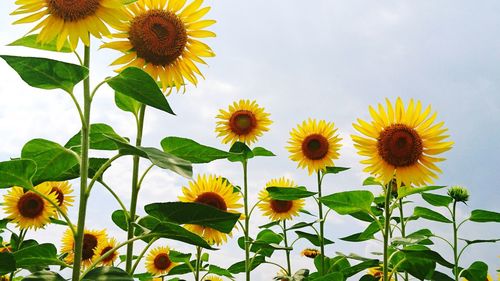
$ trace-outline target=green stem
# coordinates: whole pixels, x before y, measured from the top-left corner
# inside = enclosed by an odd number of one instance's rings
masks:
[[[250,281],[251,262],[250,261],[250,248],[249,229],[250,219],[249,215],[248,196],[248,172],[247,159],[242,162],[243,166],[244,180],[244,195],[243,193],[244,201],[245,223],[244,233],[245,259],[245,267],[246,281]]]
[[[81,132],[80,180],[80,197],[76,235],[74,235],[74,259],[72,275],[72,281],[78,281],[80,278],[80,273],[84,232],[87,203],[88,198],[87,193],[87,183],[89,159],[89,139],[90,117],[91,102],[90,91],[90,75],[84,79],[83,84],[84,91],[83,92],[84,101],[83,110],[83,116]],[[88,68],[90,64],[90,46],[85,46],[84,51],[84,61],[83,65]]]
[[[91,181],[88,185],[86,193],[87,195],[90,194],[91,191],[93,186],[94,186],[95,182],[99,181],[102,175],[106,170],[108,168],[111,166],[111,163],[122,156],[121,154],[118,154],[114,156],[106,161],[98,170],[94,176],[91,180]]]
[[[198,246],[196,248],[197,252],[196,257],[195,280],[196,281],[200,281],[200,276],[201,262],[202,248]]]
[[[132,188],[131,201],[129,210],[130,214],[130,219],[128,222],[128,230],[127,239],[131,240],[134,236],[134,226],[133,222],[135,221],[137,207],[137,203],[139,191],[138,184],[139,164],[140,160],[139,156],[134,156],[133,159],[132,184]],[[142,104],[139,113],[139,117],[137,120],[137,133],[135,146],[140,146],[142,142],[142,138],[146,105]],[[133,243],[129,243],[127,246],[126,261],[126,271],[130,273],[131,272],[133,255]]]
[[[384,209],[385,213],[384,221],[385,229],[384,233],[383,260],[383,280],[389,280],[388,278],[389,274],[388,269],[389,264],[388,253],[388,249],[390,230],[390,219],[391,215],[390,210],[390,203],[392,187],[392,180],[390,183],[386,185],[385,196],[385,205]]]
[[[158,238],[152,238],[149,243],[146,245],[142,251],[138,256],[135,263],[134,264],[131,270],[131,275],[133,275],[139,263],[147,251],[151,246],[157,239]]]
[[[112,188],[103,181],[99,181],[99,183],[107,189],[115,199],[121,207],[124,212],[124,213],[128,218],[128,212],[124,204],[118,196],[112,189]]]
[[[324,233],[324,220],[322,202],[321,204],[320,200],[322,196],[322,182],[321,173],[319,170],[317,173],[318,195],[318,199],[319,221],[320,226],[319,235],[320,248],[321,256],[321,276],[325,275],[326,274],[325,269],[325,254]]]
[[[291,264],[290,255],[290,250],[286,249],[285,251],[287,260],[287,264],[288,276],[292,276]],[[283,229],[284,243],[286,248],[288,248],[287,230],[286,224],[286,220],[283,220]]]
[[[454,273],[455,281],[459,281],[458,262],[459,262],[458,253],[458,230],[456,220],[456,205],[457,201],[454,200],[453,203],[452,215],[453,227],[453,232],[454,238],[453,242],[454,262]]]
[[[406,233],[405,226],[406,228],[404,216],[403,201],[402,199],[399,199],[399,205],[400,217],[401,229],[400,227],[402,238],[404,238],[406,237]],[[407,272],[405,270],[404,276],[404,280],[407,281],[409,280],[409,276]],[[394,271],[396,269],[393,269],[393,273]],[[391,275],[393,274],[392,272]],[[397,278],[397,275],[396,276]]]

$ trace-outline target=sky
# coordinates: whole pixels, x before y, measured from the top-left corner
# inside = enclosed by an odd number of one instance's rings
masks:
[[[274,123],[257,144],[274,152],[278,157],[253,159],[249,165],[250,201],[256,202],[257,194],[269,179],[286,176],[315,191],[315,180],[289,160],[285,147],[291,129],[308,117],[333,121],[343,139],[337,166],[352,167],[348,172],[326,178],[323,191],[327,194],[347,190],[368,189],[376,194],[382,192],[375,187],[362,187],[361,182],[369,175],[364,172],[350,138],[356,118],[369,119],[368,106],[399,97],[406,102],[411,98],[421,100],[424,105],[431,104],[440,121],[444,121],[455,144],[452,150],[443,155],[448,159],[439,165],[444,172],[435,183],[439,185],[462,185],[470,188],[471,200],[459,208],[459,218],[465,218],[472,209],[484,209],[499,212],[498,161],[500,157],[500,82],[499,78],[500,52],[500,1],[363,1],[317,0],[313,1],[281,0],[221,0],[205,2],[213,8],[206,18],[217,19],[217,24],[210,28],[218,34],[216,38],[205,40],[217,54],[202,70],[206,78],[196,87],[188,85],[186,94],[172,94],[168,99],[177,116],[172,116],[154,109],[147,109],[143,145],[159,147],[160,140],[167,136],[182,136],[222,149],[229,149],[215,135],[215,117],[219,110],[240,99],[254,99],[269,112]],[[68,96],[57,90],[48,91],[31,88],[4,62],[0,60],[0,161],[18,156],[24,143],[34,138],[45,138],[63,144],[79,130],[79,120]],[[0,6],[0,54],[49,57],[76,63],[75,57],[23,48],[5,46],[31,30],[29,25],[10,25],[16,18],[8,14],[15,9],[14,1],[1,1]],[[382,245],[376,242],[362,243],[343,242],[337,239],[363,230],[366,225],[332,212],[327,221],[327,237],[337,242],[327,248],[327,252],[355,253],[373,257],[370,252],[381,251]],[[161,201],[175,201],[187,180],[165,170],[154,169],[145,180],[139,201],[139,211],[145,204]],[[97,95],[92,109],[92,123],[108,123],[121,135],[133,138],[135,134],[132,116],[115,108],[112,90],[104,86]],[[109,214],[120,207],[103,188],[95,188],[91,196],[87,224],[92,229],[106,228],[110,234],[122,240],[125,236],[112,222]],[[131,158],[122,158],[104,175],[114,190],[128,202],[131,176]],[[488,263],[492,275],[500,266],[500,245],[486,244],[468,248],[463,257],[462,265],[467,266],[479,259]],[[94,85],[114,72],[108,65],[120,54],[109,50],[98,50],[99,40],[94,40],[91,64],[91,80]],[[240,165],[219,161],[194,167],[195,174],[212,173],[225,176],[237,184],[243,183]],[[500,225],[468,223],[462,230],[462,238],[500,238]],[[244,258],[234,239],[220,250],[211,254],[211,261],[224,267]],[[56,243],[64,228],[50,225],[46,230],[28,234],[42,241]],[[293,269],[312,268],[312,262],[297,255],[308,243],[299,242],[293,253]],[[264,264],[252,274],[255,280],[271,280],[279,269]],[[425,221],[425,225],[440,235],[451,238],[451,226]],[[435,250],[451,260],[452,252],[442,243],[436,242]],[[175,249],[193,252],[192,247],[169,241],[162,241]],[[264,224],[267,220],[258,214],[253,220],[252,225]],[[416,230],[424,221],[409,225],[410,230]],[[76,221],[76,207],[70,209],[70,217]],[[280,253],[272,259],[284,263],[284,256]],[[416,204],[423,202],[418,195],[411,198]],[[255,235],[258,230],[254,228],[250,231]],[[309,222],[311,217],[300,217]]]

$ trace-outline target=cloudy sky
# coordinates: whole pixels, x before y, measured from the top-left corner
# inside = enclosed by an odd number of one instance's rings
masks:
[[[469,188],[472,195],[468,206],[460,205],[460,217],[465,218],[471,209],[487,209],[499,212],[498,160],[500,156],[500,82],[499,78],[500,52],[500,1],[347,1],[223,0],[206,2],[213,7],[208,17],[218,20],[213,28],[218,38],[206,40],[217,54],[202,70],[207,78],[196,87],[189,86],[186,95],[173,94],[168,99],[177,116],[168,115],[153,109],[147,110],[144,145],[157,147],[164,136],[184,136],[220,148],[229,148],[216,139],[214,118],[218,110],[239,99],[254,99],[270,113],[274,123],[258,144],[275,152],[279,157],[252,160],[250,164],[251,201],[255,202],[257,193],[270,178],[285,176],[293,178],[300,184],[315,190],[315,180],[289,160],[285,147],[290,129],[303,120],[312,117],[335,122],[343,139],[340,158],[335,165],[353,167],[348,172],[327,178],[323,187],[327,194],[344,190],[360,189],[362,180],[366,177],[350,139],[355,118],[369,118],[367,106],[400,96],[407,102],[411,97],[432,105],[440,121],[445,121],[455,145],[445,156],[448,160],[440,165],[444,172],[436,183],[442,185],[463,185]],[[33,138],[46,138],[63,144],[79,130],[79,123],[69,97],[58,91],[47,91],[30,88],[4,62],[0,60],[0,160],[18,156],[24,143]],[[8,14],[15,8],[13,1],[1,1],[0,6],[0,53],[58,58],[75,63],[74,56],[35,51],[30,49],[4,46],[25,34],[31,27],[9,25],[16,19]],[[133,138],[135,133],[132,117],[114,107],[112,90],[103,86],[94,103],[92,121],[110,124],[119,134]],[[362,230],[365,226],[348,218],[332,214],[327,224],[327,237],[337,242],[327,250],[368,255],[373,251],[381,251],[381,244],[354,244],[336,239]],[[154,170],[146,180],[140,196],[140,207],[151,202],[175,200],[186,180],[166,171]],[[87,224],[89,228],[107,228],[110,233],[120,238],[125,237],[112,223],[108,214],[119,207],[104,190],[96,188],[92,195]],[[129,196],[131,159],[125,158],[118,161],[105,175],[112,187],[128,201]],[[498,244],[473,246],[464,254],[462,267],[479,259],[488,262],[491,274],[500,267],[500,248]],[[94,84],[113,73],[108,64],[120,54],[113,51],[97,50],[100,43],[95,39],[92,61],[92,80]],[[214,173],[226,176],[234,182],[241,184],[242,178],[239,165],[218,161],[208,165],[196,166],[195,173]],[[500,238],[500,226],[492,224],[470,224],[463,227],[462,238]],[[243,257],[233,241],[211,256],[214,262],[226,267]],[[52,226],[33,235],[43,241],[59,243],[53,239],[62,233],[63,228]],[[271,266],[261,266],[254,274],[256,280],[270,280],[278,270]],[[312,266],[311,262],[298,257],[298,252],[308,244],[298,242],[293,263],[295,269]],[[425,222],[426,226],[451,239],[451,226]],[[452,251],[437,242],[436,249],[450,260]],[[168,242],[172,247],[184,251],[194,250],[184,245]],[[264,223],[264,218],[256,216],[253,225]],[[283,256],[276,255],[276,261],[283,262]],[[76,220],[76,207],[70,216]],[[418,196],[411,199],[420,202]]]

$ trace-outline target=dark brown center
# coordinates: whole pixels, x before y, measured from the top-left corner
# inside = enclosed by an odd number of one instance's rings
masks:
[[[254,114],[250,111],[246,110],[238,110],[231,115],[229,122],[229,126],[231,130],[231,131],[238,135],[245,135],[252,131],[257,125],[257,121]]]
[[[394,124],[384,129],[380,134],[378,141],[378,154],[388,163],[396,167],[405,167],[413,165],[418,162],[423,152],[423,148],[422,139],[414,129],[402,124]]]
[[[195,202],[211,206],[224,211],[227,211],[227,206],[223,198],[218,194],[214,192],[205,192],[197,196]]]
[[[52,187],[50,194],[51,193],[55,193],[57,197],[58,205],[61,206],[63,205],[64,201],[64,193],[57,187]]]
[[[83,260],[87,260],[92,258],[94,254],[94,251],[98,244],[98,240],[96,236],[92,234],[85,233],[84,236],[83,241],[82,258]]]
[[[161,253],[156,256],[154,260],[154,265],[156,269],[161,270],[165,270],[169,268],[169,267],[172,263],[167,253]]]
[[[41,215],[43,212],[45,205],[43,198],[42,198],[38,195],[32,192],[28,192],[21,196],[21,197],[17,203],[17,207],[20,213],[23,217],[31,218],[35,218]]]
[[[147,12],[134,18],[131,24],[129,32],[129,39],[138,57],[142,58],[147,62],[159,66],[165,66],[170,64],[176,60],[183,52],[187,42],[187,34],[185,26],[181,19],[172,12],[163,10],[154,9]]]
[[[276,213],[285,213],[289,211],[292,207],[293,205],[293,201],[277,200],[275,200],[271,199],[270,202],[272,210]]]
[[[108,246],[101,250],[100,256],[102,256],[112,249],[114,247]],[[114,257],[114,253],[110,254],[109,256],[102,260],[103,262],[108,263],[106,262],[110,262],[112,261]]]
[[[318,134],[314,134],[306,137],[302,143],[302,151],[304,155],[308,158],[312,160],[317,160],[321,159],[327,155],[329,148],[329,143],[327,139],[322,135]]]
[[[78,21],[92,15],[96,14],[96,12],[100,6],[100,0],[47,0],[48,9],[49,13],[65,21],[69,22],[73,22]]]

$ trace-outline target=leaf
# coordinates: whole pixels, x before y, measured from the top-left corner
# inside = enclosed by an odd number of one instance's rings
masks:
[[[150,233],[158,237],[176,240],[207,249],[213,249],[204,239],[197,235],[174,223],[166,222],[160,222],[152,229]]]
[[[300,231],[295,231],[295,233],[300,237],[298,238],[302,238],[306,239],[314,245],[319,247],[320,246],[320,242],[319,238],[316,234],[312,234]],[[326,245],[335,243],[329,239],[323,238],[324,240],[324,244]]]
[[[487,280],[488,270],[488,265],[483,262],[479,261],[475,261],[477,262],[472,263],[469,268],[463,271],[460,276],[465,278],[470,281],[482,281]]]
[[[269,227],[275,226],[280,224],[280,221],[272,221],[272,222],[259,226],[260,229],[267,228],[271,228]]]
[[[277,156],[274,153],[262,147],[256,147],[252,150],[253,156],[259,156],[270,157]]]
[[[473,210],[469,219],[474,222],[500,222],[500,213],[484,210],[476,209],[478,210]]]
[[[314,225],[317,222],[312,222],[308,223],[304,222],[299,222],[288,228],[287,227],[288,232],[290,230],[299,229],[310,226]]]
[[[47,43],[43,43],[37,42],[37,40],[38,34],[31,34],[33,35],[28,35],[17,40],[7,45],[10,46],[20,46],[27,47],[35,49],[58,52],[69,53],[73,52],[70,45],[68,41],[66,40],[64,44],[60,50],[57,50],[57,39],[52,40],[52,41]]]
[[[465,241],[468,245],[472,244],[487,243],[495,243],[500,241],[500,239],[483,239],[471,240],[461,239],[459,240]]]
[[[428,191],[440,189],[446,187],[444,186],[436,186],[416,187],[406,186],[402,186],[397,190],[398,194],[398,200],[410,195],[414,194],[421,193]]]
[[[452,278],[445,274],[438,271],[434,271],[431,278],[429,279],[432,281],[454,281],[456,280]]]
[[[359,190],[361,191],[348,191],[344,192],[336,193],[320,198],[320,202],[322,203],[331,209],[342,215],[355,213],[360,211],[367,212],[371,211],[371,205],[374,199],[373,194],[369,191]]]
[[[153,78],[143,70],[135,67],[128,67],[122,71],[116,76],[107,80],[108,85],[114,90],[130,97],[137,101],[150,106],[171,114],[174,114],[165,97]]]
[[[119,92],[115,92],[115,98],[114,96],[115,103],[119,109],[123,110],[123,111],[132,113],[134,116],[138,116],[138,114],[142,104],[136,100],[130,97]]]
[[[366,241],[374,238],[374,234],[380,231],[380,227],[376,221],[371,222],[368,226],[363,232],[354,234],[346,237],[340,238],[340,239],[344,241],[355,242]]]
[[[228,160],[232,162],[241,162],[245,161],[254,157],[254,155],[251,149],[245,144],[241,142],[235,142],[231,147],[229,152],[234,153],[228,157]]]
[[[127,216],[123,210],[115,210],[112,214],[112,221],[121,229],[125,231],[128,231],[128,225]]]
[[[76,153],[54,142],[43,139],[33,139],[24,145],[21,154],[21,158],[33,160],[37,164],[37,169],[32,181],[34,185],[47,181],[60,181],[67,180],[67,178],[61,178],[62,175],[73,168],[74,166],[79,164],[79,160]]]
[[[447,223],[451,223],[453,222],[441,214],[435,211],[431,210],[427,208],[417,206],[414,210],[413,217],[422,218],[434,221]]]
[[[269,195],[273,200],[288,201],[296,200],[313,196],[317,193],[313,192],[307,191],[305,187],[287,188],[289,187],[276,187],[272,186],[274,187],[267,187],[266,190],[268,191]]]
[[[453,202],[453,200],[451,197],[447,196],[440,195],[436,194],[428,193],[422,193],[421,195],[424,200],[428,203],[434,206],[440,207],[441,206],[445,207],[449,205],[449,204]]]
[[[244,260],[231,265],[227,270],[233,274],[237,274],[240,273],[245,272],[245,262]],[[256,256],[251,264],[251,271],[258,267],[261,264],[265,262],[265,257],[261,256]]]
[[[401,250],[408,257],[414,259],[412,258],[416,258],[427,259],[432,260],[444,266],[449,268],[453,268],[454,265],[443,258],[440,254],[436,252],[431,250],[427,247],[419,245],[411,245],[413,246],[408,246]]]
[[[33,160],[22,159],[20,160],[15,160],[0,162],[0,188],[9,188],[13,186],[18,186],[23,187],[29,189],[33,187],[31,180],[36,172],[36,164]]]
[[[364,180],[362,185],[365,186],[375,185],[376,186],[381,186],[383,187],[384,185],[376,180],[374,177],[369,177]]]
[[[58,259],[57,255],[57,251],[56,247],[52,244],[45,243],[45,244],[34,245],[29,247],[24,248],[18,251],[13,254],[16,261],[16,266],[19,268],[31,268],[35,266],[40,266],[45,267],[51,265],[58,265],[65,266],[66,264],[62,261]]]
[[[5,252],[0,252],[0,276],[14,271],[16,270],[16,263],[14,257],[11,253]]]
[[[44,271],[39,271],[35,272],[28,276],[23,278],[22,281],[66,281],[66,279],[65,279],[57,273],[50,271],[42,270]]]
[[[123,270],[119,268],[115,267],[103,266],[105,267],[99,267],[95,268],[89,272],[83,277],[82,281],[135,281],[128,273]]]
[[[250,249],[251,252],[258,253],[262,255],[267,257],[271,257],[275,249],[283,249],[278,245],[283,241],[283,237],[269,229],[265,229],[260,231],[257,236],[255,240],[254,240]]]
[[[89,145],[91,149],[102,150],[117,150],[121,147],[112,140],[116,140],[127,143],[128,141],[124,138],[117,134],[112,127],[106,124],[100,123],[90,124],[89,135],[90,141]],[[81,150],[81,132],[79,132],[68,141],[65,145],[66,148],[70,149],[79,153]]]
[[[371,259],[373,260],[369,260],[361,262],[353,266],[344,269],[340,272],[346,277],[350,277],[360,272],[369,268],[378,266],[380,265],[380,261],[376,259]]]
[[[44,58],[10,56],[4,55],[0,55],[20,76],[27,84],[33,87],[50,90],[51,89],[61,89],[69,93],[72,93],[74,86],[87,77],[89,72],[88,69],[81,66]]]
[[[164,151],[180,158],[188,161],[192,163],[208,163],[218,159],[223,159],[229,157],[231,153],[214,148],[208,146],[202,145],[190,139],[178,137],[166,137],[161,141],[161,145]]]
[[[421,258],[417,258],[405,256],[404,261],[400,265],[399,269],[407,272],[416,277],[420,280],[425,280],[429,279],[429,277],[433,275],[436,265],[435,261],[428,259]]]
[[[327,166],[329,167],[325,167],[325,168],[322,172],[323,175],[330,174],[337,174],[341,172],[349,170],[351,168],[345,167],[341,167]]]
[[[315,281],[344,281],[344,277],[342,273],[338,272],[333,272],[328,274],[327,274],[318,278],[312,279]]]
[[[92,178],[96,175],[97,171],[110,159],[104,158],[89,158],[88,177],[88,178]],[[69,170],[61,174],[59,178],[68,180],[73,179],[80,177],[80,165],[78,164],[74,166]],[[103,171],[105,171],[112,165],[110,165]],[[101,176],[98,180],[102,180],[102,174]]]
[[[225,233],[230,233],[239,219],[241,214],[226,212],[214,207],[205,204],[182,202],[167,202],[165,203],[155,203],[144,206],[146,213],[161,220],[179,224],[194,224],[212,228]]]
[[[233,278],[233,276],[229,270],[213,265],[210,265],[209,268],[208,273],[213,274],[220,276],[224,276],[229,278]]]

